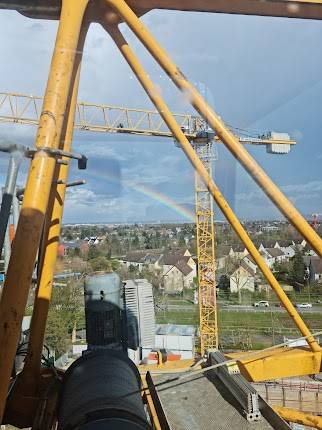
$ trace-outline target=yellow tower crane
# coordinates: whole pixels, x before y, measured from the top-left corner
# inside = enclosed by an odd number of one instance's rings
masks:
[[[198,294],[200,326],[200,352],[210,351],[218,348],[218,335],[215,272],[216,268],[215,251],[215,238],[213,200],[207,188],[199,175],[195,172],[195,202],[197,253]],[[76,114],[74,127],[78,130],[142,135],[147,136],[173,137],[166,124],[157,111],[145,109],[134,109],[118,106],[78,102],[76,108]],[[177,122],[191,143],[198,156],[212,178],[212,162],[216,159],[216,155],[213,151],[213,142],[220,142],[216,135],[206,124],[202,118],[188,114],[173,114]],[[0,92],[0,122],[30,125],[38,125],[43,99],[38,96]],[[247,137],[237,136],[241,144],[265,145],[269,153],[287,153],[295,142],[291,140],[287,134],[269,133],[267,135]]]
[[[321,369],[321,349],[316,339],[285,293],[200,159],[191,144],[193,139],[184,134],[175,118],[124,36],[118,25],[121,21],[130,29],[198,113],[216,133],[219,139],[282,213],[318,254],[322,258],[322,240],[293,205],[247,151],[238,136],[232,132],[180,70],[139,17],[156,8],[199,11],[322,19],[322,0],[278,1],[248,1],[224,2],[212,0],[100,0],[78,0],[75,7],[75,0],[0,0],[0,8],[12,8],[31,17],[54,19],[60,19],[42,108],[39,112],[39,124],[22,206],[0,303],[0,423],[6,423],[3,419],[5,409],[11,411],[15,417],[22,417],[20,428],[32,427],[35,417],[54,417],[57,401],[48,402],[47,394],[56,383],[57,373],[52,369],[46,369],[48,373],[41,373],[41,354],[52,289],[53,272],[55,264],[65,196],[65,182],[68,176],[68,157],[71,153],[82,53],[89,25],[93,22],[100,23],[109,34],[168,127],[166,135],[175,136],[188,160],[201,177],[211,195],[252,257],[307,343],[309,348],[293,349],[283,348],[262,351],[256,358],[239,358],[238,367],[252,381],[306,374],[320,373]],[[13,381],[11,376],[35,261],[41,242],[43,257],[39,275],[30,329],[30,339],[23,372]],[[33,428],[43,428],[37,421]],[[113,130],[121,132],[122,126]],[[52,393],[57,400],[57,390]],[[7,423],[15,425],[12,419]],[[8,394],[12,403],[7,402]],[[49,385],[48,380],[56,382]]]
[[[215,251],[215,238],[214,219],[213,200],[210,193],[198,174],[195,172],[195,203],[196,225],[197,250],[198,272],[198,299],[199,303],[200,349],[201,354],[207,351],[218,349],[218,330],[217,317],[216,294],[216,283],[215,272],[216,268]],[[193,140],[193,146],[197,154],[207,170],[212,178],[212,163],[217,157],[213,150],[213,145],[214,133],[211,131],[204,131],[199,133],[197,138]]]

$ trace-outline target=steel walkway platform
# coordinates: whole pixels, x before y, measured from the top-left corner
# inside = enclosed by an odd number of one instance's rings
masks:
[[[155,391],[154,395],[157,396],[169,425],[168,428],[172,430],[230,430],[234,429],[243,430],[267,430],[271,429],[286,430],[291,429],[287,423],[283,420],[261,399],[261,406],[262,420],[255,422],[248,422],[243,415],[239,405],[233,397],[215,374],[210,371],[207,375],[203,374],[199,374],[180,380],[171,375],[153,375],[151,376]],[[153,394],[151,390],[150,391],[153,398]]]

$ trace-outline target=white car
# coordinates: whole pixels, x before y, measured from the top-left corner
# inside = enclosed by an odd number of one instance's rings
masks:
[[[302,303],[300,304],[296,304],[296,307],[299,308],[312,308],[312,304],[310,303]]]
[[[256,302],[252,305],[255,307],[269,307],[269,302],[267,301],[258,301],[260,302]]]

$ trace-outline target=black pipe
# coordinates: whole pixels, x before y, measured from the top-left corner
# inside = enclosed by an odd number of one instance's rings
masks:
[[[139,372],[134,364],[124,353],[114,350],[104,349],[86,353],[69,367],[64,376],[58,414],[58,430],[146,430],[151,428],[147,421],[147,417],[142,400],[141,383]]]

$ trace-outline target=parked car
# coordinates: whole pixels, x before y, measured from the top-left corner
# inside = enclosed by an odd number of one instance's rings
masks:
[[[296,304],[296,307],[299,308],[312,308],[312,304],[310,303],[302,303],[300,304]]]
[[[267,301],[258,301],[260,302],[256,302],[252,305],[255,307],[269,307],[269,302]]]

